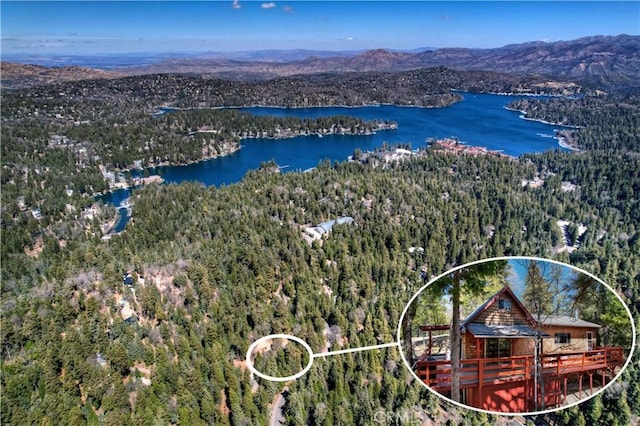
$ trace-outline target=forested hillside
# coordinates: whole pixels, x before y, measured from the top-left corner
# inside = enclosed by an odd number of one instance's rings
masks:
[[[640,153],[640,93],[633,91],[625,93],[613,93],[605,95],[588,96],[579,98],[565,98],[559,97],[542,101],[534,99],[519,100],[511,104],[510,108],[526,111],[528,119],[540,119],[555,123],[566,124],[579,127],[574,131],[567,131],[571,140],[578,148],[592,150],[628,150]]]
[[[75,241],[62,248],[58,241],[49,241],[41,255],[3,279],[3,318],[4,386],[3,422],[26,423],[43,419],[77,421],[102,418],[107,424],[167,422],[195,423],[212,421],[235,424],[267,422],[268,405],[280,387],[267,381],[252,382],[242,361],[250,342],[270,333],[291,333],[307,341],[316,353],[325,345],[324,329],[332,328],[347,348],[393,342],[400,313],[415,289],[422,285],[420,270],[432,275],[467,261],[498,255],[532,255],[555,257],[589,270],[624,292],[637,316],[638,242],[636,201],[620,197],[640,186],[637,161],[618,153],[602,158],[556,153],[516,162],[488,157],[454,157],[438,154],[381,171],[357,164],[323,165],[311,174],[255,174],[236,185],[220,189],[189,185],[152,187],[136,192],[137,213],[132,227],[107,243],[91,239]],[[290,384],[285,413],[291,424],[369,423],[377,409],[412,409],[429,418],[443,410],[423,387],[411,382],[395,348],[332,357],[317,361],[307,375]],[[604,415],[624,419],[636,405],[640,379],[634,366],[625,375],[625,386],[611,388],[603,397]],[[593,235],[570,257],[552,255],[557,218],[586,222]],[[327,240],[310,246],[302,239],[302,225],[330,219],[340,215],[352,215],[355,224],[336,226]],[[559,182],[567,177],[586,188],[592,175],[609,174],[614,166],[620,179],[607,179],[597,191],[562,192]],[[140,319],[131,325],[121,318],[122,271],[132,271],[137,279],[134,292],[124,287],[124,295]],[[557,173],[542,189],[523,188],[520,181],[540,170]],[[481,414],[465,414],[465,422],[483,422]],[[411,246],[424,246],[424,255],[408,253]]]
[[[388,420],[473,425],[505,423],[510,419],[461,409],[440,401],[412,378],[395,347],[316,359],[306,376],[287,383],[270,382],[250,376],[244,357],[251,342],[272,333],[290,333],[308,342],[314,353],[395,342],[399,317],[414,292],[431,277],[466,262],[501,255],[539,256],[561,260],[591,272],[618,290],[637,320],[640,307],[640,213],[638,205],[640,178],[635,119],[596,119],[579,122],[575,112],[565,120],[618,143],[589,145],[577,134],[587,151],[575,153],[551,152],[514,159],[489,156],[458,156],[436,151],[383,168],[357,162],[324,163],[307,173],[272,173],[268,168],[253,171],[237,184],[218,188],[192,184],[148,186],[134,190],[135,211],[127,230],[106,241],[76,225],[63,194],[60,209],[45,223],[31,217],[15,200],[17,186],[30,187],[35,201],[43,175],[60,187],[70,183],[98,188],[96,174],[85,174],[70,151],[45,147],[53,121],[35,116],[15,123],[39,123],[43,126],[3,127],[2,214],[2,422],[8,424],[269,424],[272,403],[283,392],[283,420],[290,425],[374,424],[376,413],[406,413]],[[627,425],[640,410],[640,371],[637,354],[619,382],[583,405],[544,416],[557,424]],[[308,243],[303,228],[343,216],[353,217],[354,222],[336,225],[325,238]],[[576,251],[566,252],[558,219],[587,226]],[[638,97],[610,100],[624,113],[637,118]],[[269,362],[269,375],[289,375],[292,359],[278,358]],[[586,100],[575,109],[598,118],[601,108]],[[181,113],[158,121],[184,132]],[[107,127],[81,125],[64,128],[71,132],[106,131]],[[56,175],[50,155],[75,173]],[[30,172],[19,176],[6,162],[9,157]],[[20,102],[11,96],[10,106],[37,101],[22,93]],[[545,182],[539,186],[522,184],[536,179]],[[535,118],[557,120],[545,113]]]

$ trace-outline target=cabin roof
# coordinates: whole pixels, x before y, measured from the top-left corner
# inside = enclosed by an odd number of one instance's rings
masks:
[[[477,323],[473,323],[466,325],[466,329],[476,337],[481,338],[521,338],[536,337],[539,335],[542,337],[548,337],[548,334],[526,325],[489,325]]]
[[[546,326],[552,326],[575,327],[601,328],[601,325],[577,318],[569,316],[549,316],[541,321],[542,324]]]
[[[601,328],[601,325],[570,316],[562,315],[548,316],[538,323],[518,298],[508,286],[505,286],[490,297],[466,317],[461,324],[461,330],[470,332],[475,338],[516,338],[551,337],[548,333],[536,329],[539,323],[542,327],[556,326],[561,327]],[[488,309],[501,298],[508,297],[513,303],[515,308],[521,310],[526,317],[528,324],[502,325],[492,325],[476,322],[481,313]],[[419,327],[425,331],[444,330],[448,326],[440,325],[428,325]]]
[[[336,219],[321,223],[315,227],[321,229],[322,234],[323,233],[329,233],[334,225],[337,224],[346,224],[351,223],[355,220],[353,218],[348,216],[343,216],[345,217],[339,217]]]
[[[530,313],[509,287],[505,285],[504,287],[487,299],[484,303],[479,306],[470,314],[466,317],[462,323],[463,328],[474,322],[479,315],[499,300],[501,296],[509,296],[515,304],[525,315],[529,323],[534,327],[537,323]]]

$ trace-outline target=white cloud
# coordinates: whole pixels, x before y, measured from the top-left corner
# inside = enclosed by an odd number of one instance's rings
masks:
[[[276,7],[276,4],[274,2],[271,2],[267,3],[262,3],[261,8],[266,9],[271,9]]]
[[[240,4],[239,0],[233,0],[233,2],[232,6],[234,9],[238,9],[242,8],[241,4]]]
[[[289,13],[293,13],[293,8],[291,6],[287,5],[288,6],[284,6],[283,5],[282,10]]]

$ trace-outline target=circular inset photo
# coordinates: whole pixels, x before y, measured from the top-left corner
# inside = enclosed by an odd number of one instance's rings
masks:
[[[453,269],[433,279],[412,297],[400,320],[398,336],[403,359],[417,380],[440,397],[464,407],[495,414],[538,414],[566,408],[589,399],[613,383],[628,364],[635,346],[635,327],[630,311],[613,289],[592,274],[566,264],[546,259],[527,257],[503,257],[474,262]]]

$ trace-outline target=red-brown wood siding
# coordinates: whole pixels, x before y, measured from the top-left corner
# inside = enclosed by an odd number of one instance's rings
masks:
[[[489,306],[472,321],[475,323],[480,323],[488,325],[518,325],[529,324],[527,314],[522,310],[517,302],[508,293],[504,293],[499,298],[508,299],[511,303],[511,310],[503,310],[499,309],[499,301],[497,300]]]
[[[594,327],[580,327],[558,326],[544,326],[543,329],[550,337],[543,339],[543,349],[544,353],[556,353],[586,351],[588,350],[586,336],[588,331],[592,332],[593,340],[593,345],[595,346],[598,333],[598,328]],[[569,344],[563,343],[555,343],[555,333],[570,333],[570,340]]]

